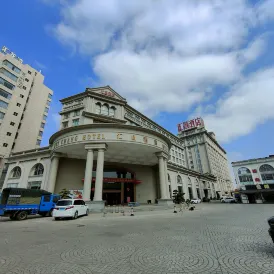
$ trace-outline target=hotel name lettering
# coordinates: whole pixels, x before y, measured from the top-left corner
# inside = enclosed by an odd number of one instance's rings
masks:
[[[112,133],[111,136],[107,133],[90,133],[88,134],[83,134],[75,135],[63,138],[55,142],[54,141],[53,147],[56,148],[66,145],[77,143],[85,142],[91,140],[89,141],[95,140],[93,141],[106,140],[128,140],[134,142],[148,144],[150,139],[146,136],[140,136],[139,134],[137,139],[137,135],[133,134],[123,133]],[[162,149],[168,151],[168,147],[163,144],[161,144],[158,140],[151,138],[152,140],[151,144],[157,146],[162,146]]]

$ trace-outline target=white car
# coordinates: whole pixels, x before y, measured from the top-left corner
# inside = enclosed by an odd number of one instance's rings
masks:
[[[197,198],[198,199],[192,199],[191,202],[192,204],[196,204],[201,203],[201,199]]]
[[[61,219],[62,218],[70,218],[77,219],[79,215],[80,216],[84,216],[83,215],[87,216],[89,214],[89,210],[88,207],[82,199],[63,199],[58,201],[53,211],[53,217],[57,220]]]
[[[232,197],[225,197],[220,201],[223,203],[236,203],[236,200]]]

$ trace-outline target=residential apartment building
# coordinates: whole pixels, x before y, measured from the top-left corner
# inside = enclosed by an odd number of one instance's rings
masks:
[[[197,171],[203,174],[211,174],[217,177],[217,187],[216,191],[221,195],[230,194],[233,190],[233,184],[230,176],[227,157],[226,152],[220,145],[217,141],[214,133],[206,130],[203,120],[201,118],[197,118],[186,122],[184,122],[178,125],[178,130],[179,132],[178,137],[184,142],[185,150],[182,160],[186,167],[193,170]],[[176,161],[180,160],[175,157]],[[173,155],[172,158],[174,160]]]
[[[41,142],[42,137],[53,92],[49,88],[44,85],[44,76],[38,71],[27,64],[23,64],[23,60],[17,56],[7,48],[3,47],[0,53],[0,176],[4,168],[5,158],[9,156],[11,152],[15,152],[32,149],[39,147]],[[3,175],[0,181],[0,189],[3,182]]]
[[[237,186],[241,199],[243,203],[255,203],[274,202],[274,155],[269,155],[269,157],[251,159],[242,161],[232,162],[232,165]]]

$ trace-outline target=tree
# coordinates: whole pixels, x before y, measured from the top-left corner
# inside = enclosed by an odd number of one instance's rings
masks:
[[[59,193],[61,197],[61,199],[67,199],[71,198],[70,195],[70,191],[66,189],[62,189]]]
[[[176,204],[180,204],[184,202],[185,202],[185,201],[184,197],[183,197],[185,193],[181,192],[181,190],[177,191],[179,190],[174,190],[173,193],[173,202]]]

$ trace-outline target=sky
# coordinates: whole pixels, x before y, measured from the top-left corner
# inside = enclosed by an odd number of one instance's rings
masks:
[[[27,63],[42,72],[45,77],[45,84],[54,91],[53,99],[41,145],[48,145],[49,137],[59,129],[59,112],[61,108],[60,99],[82,92],[88,87],[104,86],[108,85],[127,99],[128,103],[174,134],[177,134],[177,124],[198,116],[202,117],[208,130],[215,132],[217,139],[227,152],[229,162],[259,157],[265,157],[274,153],[274,59],[274,0],[143,0],[23,0],[11,0],[1,3],[1,10],[12,10],[12,12],[1,12],[2,29],[0,35],[0,46],[6,46]]]

